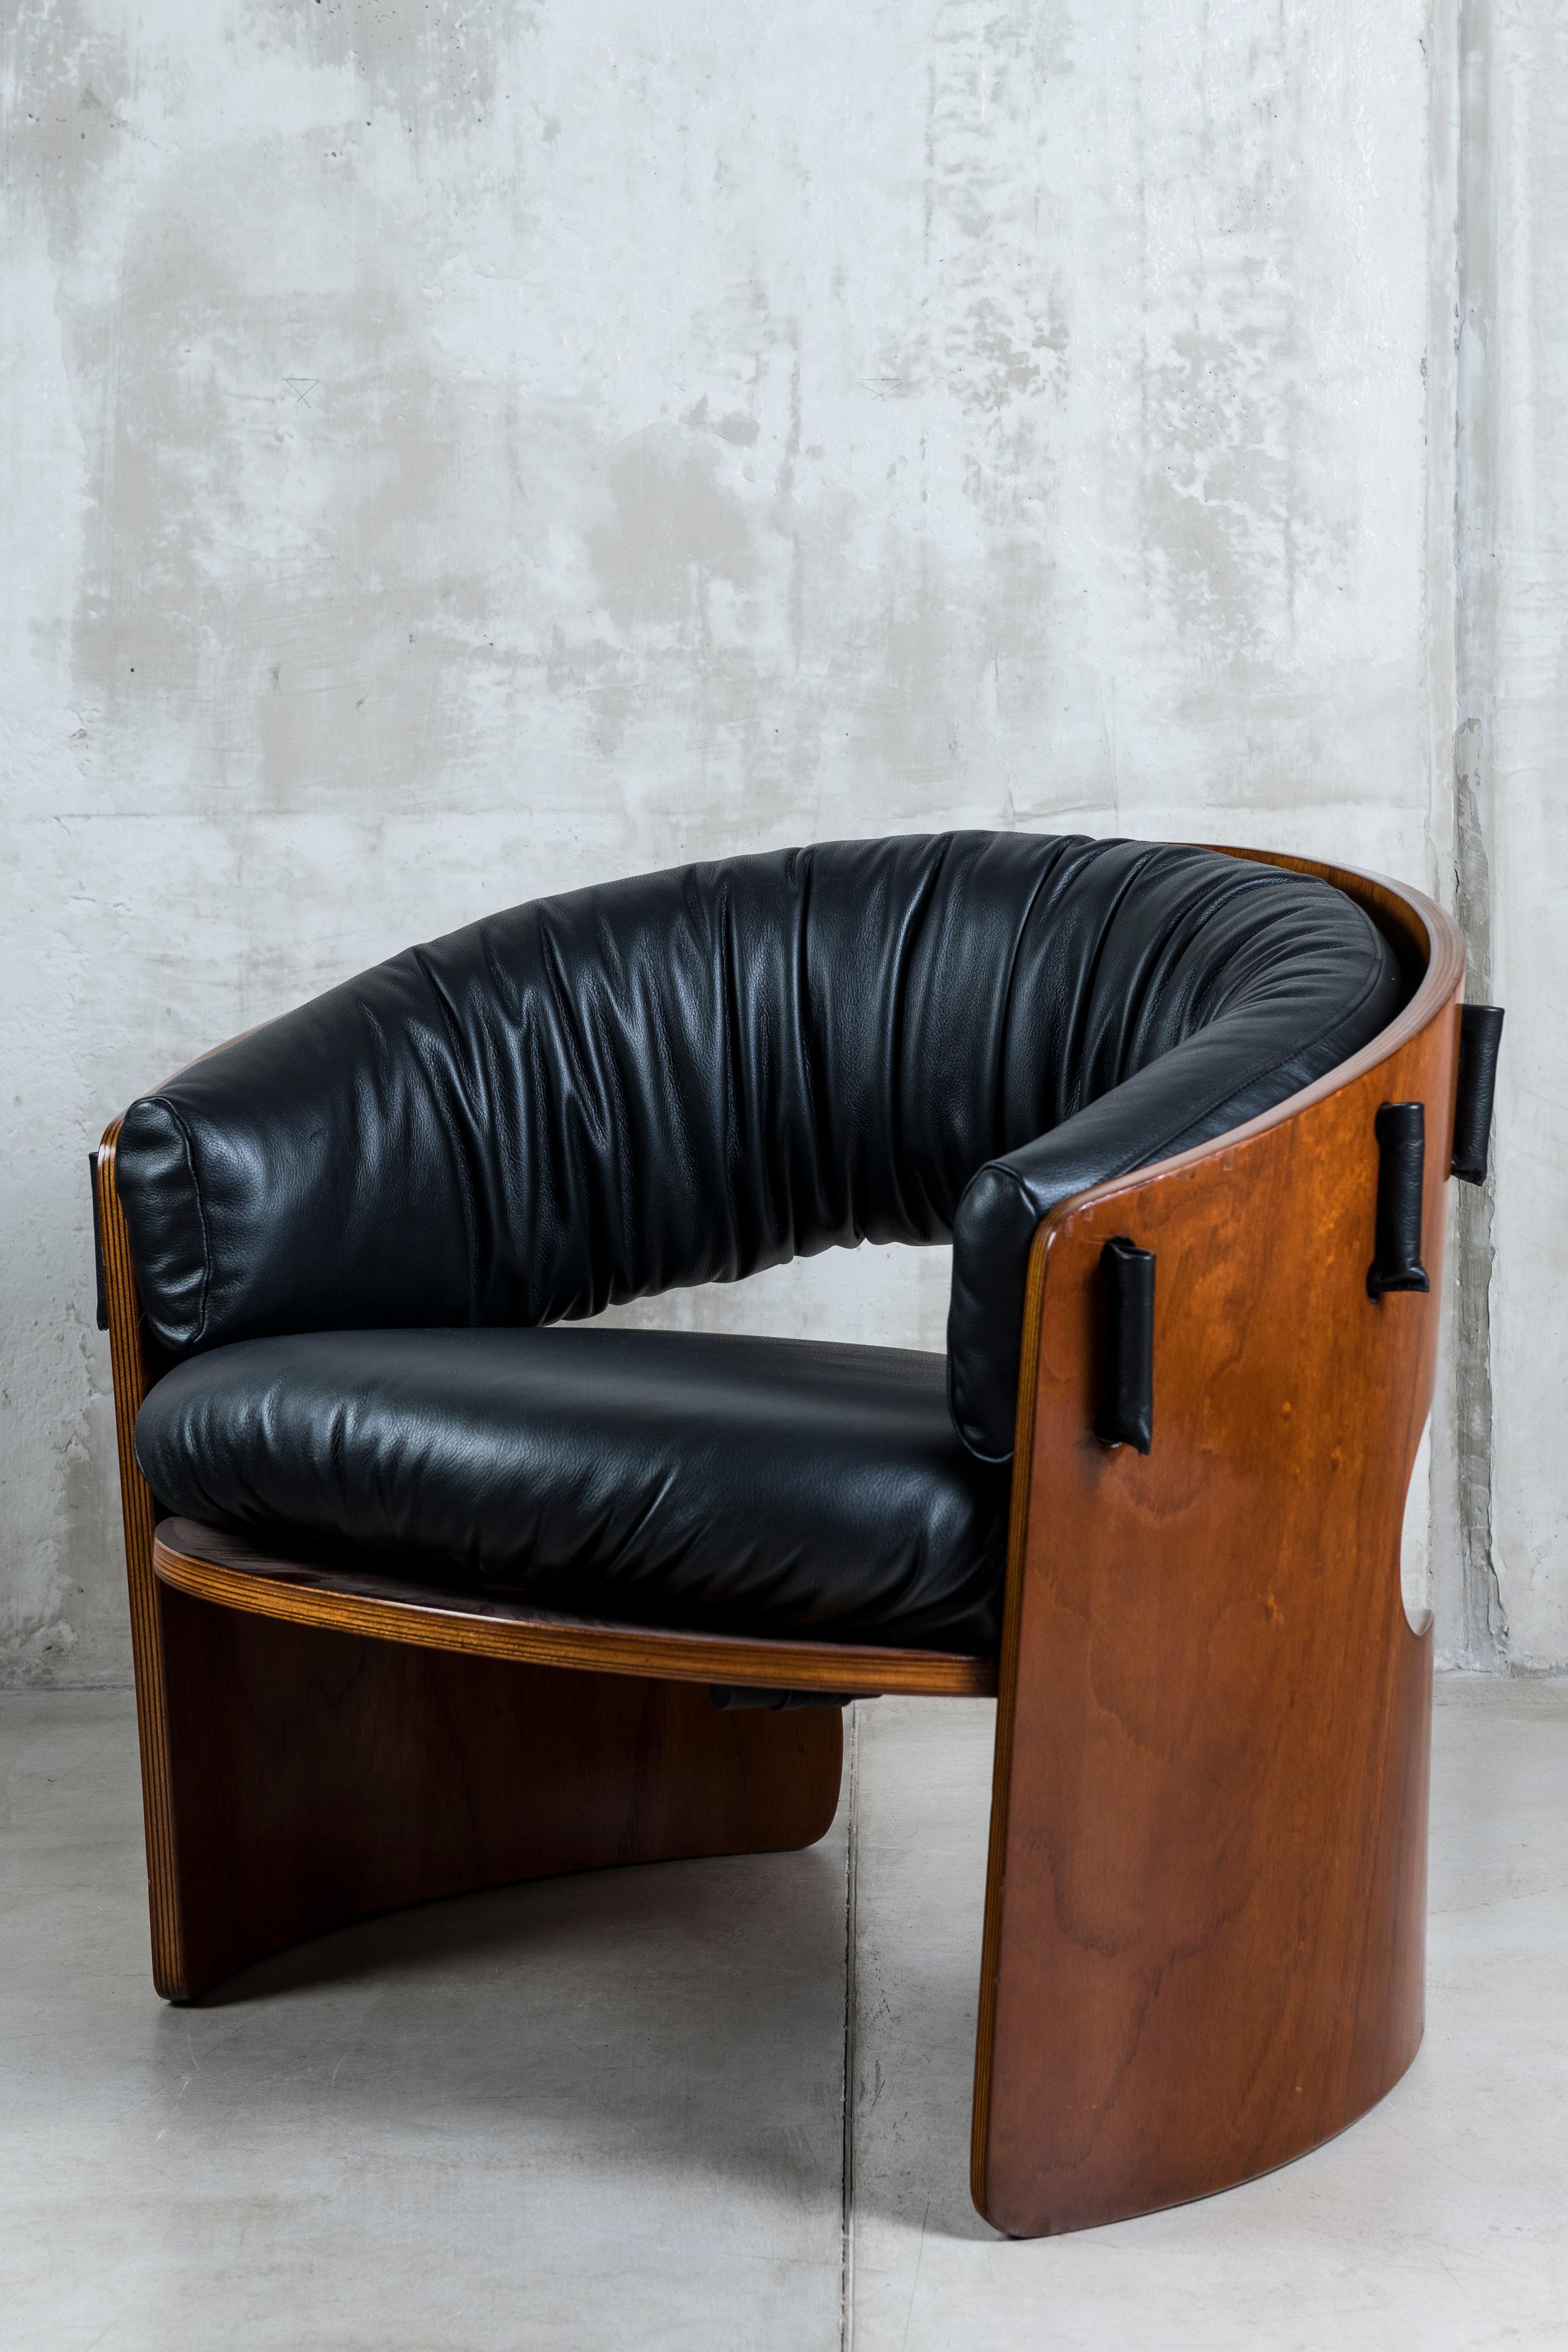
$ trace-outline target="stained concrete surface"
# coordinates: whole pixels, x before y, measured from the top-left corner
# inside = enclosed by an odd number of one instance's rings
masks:
[[[1378,2112],[1327,2148],[1222,2199],[1069,2239],[1017,2245],[996,2238],[969,2209],[964,2174],[992,1711],[977,1702],[875,1702],[859,1709],[855,1779],[829,1839],[806,1855],[679,1865],[557,1882],[441,1905],[343,1933],[258,1968],[197,2009],[160,2007],[147,1980],[133,1719],[124,1693],[7,1695],[0,1708],[0,2339],[31,2352],[210,2352],[224,2347],[394,2352],[738,2348],[1148,2352],[1562,2347],[1568,2317],[1568,1686],[1477,1677],[1442,1681],[1436,1726],[1429,2033],[1414,2071]],[[851,1842],[855,1937],[846,1967]]]

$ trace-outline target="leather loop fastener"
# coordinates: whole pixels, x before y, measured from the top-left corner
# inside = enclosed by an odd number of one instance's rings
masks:
[[[1374,1256],[1367,1275],[1367,1294],[1375,1300],[1395,1290],[1427,1292],[1430,1283],[1420,1258],[1424,1181],[1425,1112],[1421,1101],[1382,1104],[1375,1116],[1374,1130],[1380,1151]]]
[[[1497,1066],[1504,1013],[1500,1007],[1470,1003],[1462,1008],[1459,1042],[1451,1171],[1452,1175],[1476,1186],[1484,1182],[1488,1172],[1489,1139],[1495,1096]]]
[[[1094,1421],[1094,1434],[1106,1446],[1128,1444],[1147,1454],[1152,1444],[1153,1328],[1155,1254],[1137,1246],[1127,1236],[1115,1236],[1105,1244],[1099,1265],[1102,1301],[1100,1403]]]
[[[96,1328],[102,1332],[109,1328],[107,1289],[101,1220],[98,1191],[98,1153],[95,1149],[88,1153],[96,1278]]]

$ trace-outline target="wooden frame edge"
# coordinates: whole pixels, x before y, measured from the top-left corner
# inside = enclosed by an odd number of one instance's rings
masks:
[[[164,1998],[178,1998],[185,1977],[176,1895],[175,1838],[163,1654],[153,1554],[156,1505],[133,1454],[133,1433],[137,1415],[151,1384],[142,1345],[141,1315],[123,1213],[114,1181],[116,1149],[121,1120],[117,1116],[105,1130],[95,1159],[94,1178],[108,1318],[142,1794],[153,1968],[156,1989]]]
[[[992,1696],[997,1686],[994,1660],[963,1654],[657,1630],[531,1613],[525,1609],[465,1607],[461,1599],[357,1588],[352,1577],[274,1560],[215,1530],[176,1518],[161,1523],[153,1537],[152,1559],[158,1580],[202,1601],[275,1619],[417,1646],[561,1668],[670,1681],[848,1695]]]

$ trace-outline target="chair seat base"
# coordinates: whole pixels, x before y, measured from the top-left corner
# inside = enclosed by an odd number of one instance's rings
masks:
[[[673,1631],[570,1617],[498,1595],[456,1596],[446,1588],[349,1567],[304,1564],[263,1554],[236,1537],[185,1518],[160,1522],[153,1538],[153,1570],[162,1583],[223,1607],[312,1627],[519,1663],[679,1682],[852,1695],[994,1696],[996,1659],[964,1653]]]
[[[553,1668],[218,1607],[161,1582],[153,1590],[162,1671],[158,1691],[141,1694],[155,1984],[165,1999],[193,2000],[265,1955],[363,1919],[426,1901],[543,1876],[653,1862],[801,1849],[826,1834],[838,1803],[843,1718],[836,1708],[718,1710],[692,1682]]]

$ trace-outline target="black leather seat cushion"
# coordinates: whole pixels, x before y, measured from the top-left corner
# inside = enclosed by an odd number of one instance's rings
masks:
[[[262,1339],[218,1348],[177,1367],[150,1391],[136,1425],[136,1457],[162,1506],[276,1549],[393,1548],[454,1588],[506,1590],[568,1612],[653,1624],[987,1651],[996,1646],[1006,1547],[1009,1474],[976,1461],[952,1432],[942,1356],[851,1346],[604,1328],[337,1332]]]
[[[404,954],[205,1058],[126,1114],[116,1168],[142,1304],[154,1335],[178,1355],[268,1333],[338,1328],[546,1325],[643,1294],[740,1276],[835,1244],[953,1242],[949,1357],[953,1425],[983,1459],[1011,1455],[1026,1256],[1040,1219],[1073,1192],[1238,1126],[1347,1059],[1395,1014],[1404,989],[1391,951],[1356,903],[1320,880],[1195,848],[974,833],[822,845],[637,877],[517,908]]]

